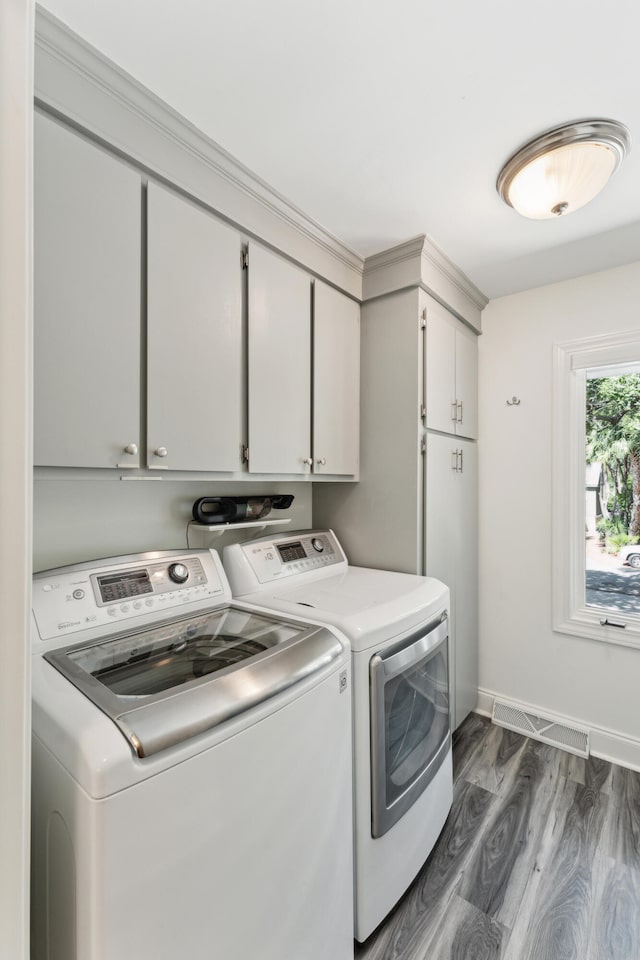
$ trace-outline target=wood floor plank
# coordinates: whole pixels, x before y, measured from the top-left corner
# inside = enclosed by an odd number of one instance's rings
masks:
[[[472,757],[472,763],[468,765],[463,775],[467,779],[490,792],[504,796],[509,789],[517,772],[523,751],[528,741],[521,735],[491,723],[480,746]]]
[[[421,960],[501,960],[503,944],[509,932],[470,904],[454,895],[448,903],[443,919],[434,936],[417,956]]]
[[[573,791],[573,801],[566,809],[563,820],[558,819],[555,832],[554,856],[544,865],[535,901],[529,905],[528,924],[514,925],[508,955],[519,960],[583,960],[588,955],[590,923],[597,895],[600,842],[608,810],[608,797],[595,788],[577,784],[566,784],[566,790]]]
[[[466,768],[473,760],[477,750],[482,744],[491,726],[491,720],[474,713],[470,713],[453,735],[453,777],[454,783],[463,776]]]
[[[612,794],[612,787],[613,765],[608,761],[595,757],[583,758],[567,753],[566,758],[566,772],[562,771],[567,778],[583,785],[593,787],[607,794]]]
[[[561,752],[536,741],[523,739],[524,745],[515,775],[508,790],[504,793],[473,860],[457,892],[463,898],[494,919],[511,929],[514,925],[527,883],[535,865],[538,843],[543,834],[561,779],[558,773]]]
[[[590,928],[588,960],[637,960],[640,956],[640,873],[609,858],[603,858],[599,884]]]
[[[640,871],[640,773],[625,768],[614,767],[612,795],[615,814],[610,823],[610,838],[608,846],[609,855],[623,865]]]

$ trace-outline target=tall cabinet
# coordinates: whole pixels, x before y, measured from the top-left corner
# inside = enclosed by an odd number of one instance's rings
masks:
[[[452,725],[455,729],[475,706],[477,698],[477,332],[417,285],[375,296],[363,304],[361,333],[361,469],[359,485],[330,485],[314,488],[314,526],[333,526],[353,564],[435,576],[450,587],[450,657]],[[480,311],[476,309],[478,328]]]

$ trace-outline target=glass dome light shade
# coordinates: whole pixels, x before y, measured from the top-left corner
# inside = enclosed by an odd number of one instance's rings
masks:
[[[531,161],[514,177],[508,189],[509,202],[517,212],[531,219],[545,219],[573,212],[592,200],[606,184],[617,165],[613,151],[605,145],[597,143],[577,143],[560,147]]]
[[[627,129],[614,121],[581,121],[552,130],[524,146],[508,161],[498,177],[497,189],[503,200],[524,216],[533,219],[549,219],[575,211],[593,199],[603,188],[626,154],[631,142]]]

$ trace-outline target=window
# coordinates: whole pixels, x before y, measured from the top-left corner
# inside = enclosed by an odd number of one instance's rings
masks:
[[[634,391],[640,379],[640,330],[560,344],[555,347],[552,537],[553,543],[553,606],[554,630],[631,646],[640,646],[640,559],[620,553],[626,538],[632,540],[633,482],[626,474],[632,464],[629,446],[634,421]],[[610,532],[603,552],[599,535],[607,530],[607,520]],[[585,467],[587,476],[585,497]]]

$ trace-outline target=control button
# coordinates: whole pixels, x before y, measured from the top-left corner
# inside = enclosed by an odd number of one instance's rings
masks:
[[[324,545],[319,538],[311,538],[311,542],[313,549],[319,553],[322,553],[324,550]]]
[[[129,604],[128,604],[124,603],[126,604],[121,604],[120,609],[123,612],[128,612],[130,608]]]
[[[142,606],[142,602],[138,600],[133,603],[133,608],[136,609],[140,609]]]
[[[108,607],[107,610],[108,615],[112,616],[116,616],[117,614],[117,609],[114,607]]]
[[[50,584],[44,584],[42,588],[44,590],[43,591],[47,592],[51,591],[52,588]]]
[[[169,566],[168,571],[169,576],[175,583],[183,583],[187,581],[189,577],[189,571],[186,565],[182,563],[174,563]]]
[[[154,600],[151,598],[149,598],[145,600],[145,605],[149,607],[153,606]]]
[[[79,588],[78,588],[74,590],[72,595],[74,599],[78,600],[84,598],[85,594],[84,590]]]

